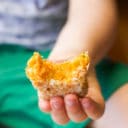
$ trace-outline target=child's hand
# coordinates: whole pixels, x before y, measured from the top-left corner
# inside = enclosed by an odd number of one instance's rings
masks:
[[[50,112],[53,119],[56,123],[61,124],[65,124],[69,122],[71,120],[75,122],[80,122],[84,120],[89,117],[90,118],[95,120],[102,116],[104,112],[104,100],[101,93],[98,81],[97,80],[94,72],[92,70],[88,75],[88,84],[89,88],[88,89],[88,94],[83,98],[79,98],[77,95],[73,94],[67,94],[64,98],[59,96],[51,98],[50,101],[46,101],[46,100],[39,99],[39,105],[40,109],[44,112]]]

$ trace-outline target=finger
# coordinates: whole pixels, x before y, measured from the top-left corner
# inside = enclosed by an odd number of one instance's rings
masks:
[[[88,116],[89,117],[92,119],[95,119],[93,120],[100,118],[102,116],[104,112],[104,108],[101,108],[102,106],[96,103],[96,102],[91,99],[86,97],[86,98],[81,99],[81,103],[85,112]]]
[[[53,97],[50,101],[51,106],[52,110],[51,112],[53,120],[57,123],[60,124],[65,124],[69,122],[69,119],[66,112],[63,98],[61,97]]]
[[[100,90],[96,88],[92,88],[88,89],[89,92],[86,98],[83,98],[82,102],[87,110],[84,109],[88,116],[93,119],[97,119],[100,118],[103,114],[105,109],[105,105],[103,97]]]
[[[40,110],[44,112],[49,113],[51,110],[50,101],[46,100],[44,100],[40,98],[38,103],[39,105]]]
[[[92,73],[91,71],[88,75],[88,93],[86,97],[89,97],[87,98],[83,98],[83,102],[86,104],[89,104],[86,106],[93,106],[89,108],[91,112],[92,111],[96,111],[93,113],[97,113],[95,114],[91,114],[91,113],[90,111],[87,115],[91,117],[93,119],[97,119],[103,115],[105,107],[104,99],[101,92],[100,86],[96,77],[96,75],[94,71],[94,69]]]
[[[87,117],[79,101],[77,96],[74,94],[68,94],[67,96],[66,94],[64,101],[65,101],[67,113],[70,119],[75,122],[80,122],[86,119]]]

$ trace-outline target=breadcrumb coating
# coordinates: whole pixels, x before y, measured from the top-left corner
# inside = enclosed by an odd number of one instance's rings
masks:
[[[69,93],[75,93],[79,95],[79,96],[83,96],[86,95],[88,86],[87,83],[87,73],[90,61],[89,57],[87,53],[87,52],[82,53],[79,55],[71,59],[64,61],[60,63],[54,62],[52,62],[48,60],[43,58],[38,52],[34,52],[33,56],[28,60],[26,70],[26,74],[28,78],[29,78],[33,85],[38,91],[39,96],[44,99],[49,99],[54,96],[63,96]]]

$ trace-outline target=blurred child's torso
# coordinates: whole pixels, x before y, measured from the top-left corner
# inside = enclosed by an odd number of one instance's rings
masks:
[[[67,7],[67,0],[0,0],[0,43],[15,43],[20,44],[33,48],[47,49],[47,48],[52,46],[55,41],[58,34],[64,24],[66,19]]]

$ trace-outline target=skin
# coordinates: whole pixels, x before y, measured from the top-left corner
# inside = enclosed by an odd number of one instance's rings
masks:
[[[59,36],[55,46],[51,53],[49,57],[49,60],[58,61],[67,59],[67,58],[75,56],[84,51],[88,51],[89,55],[91,59],[90,70],[88,76],[88,83],[89,87],[88,89],[88,93],[86,97],[80,98],[76,95],[74,94],[70,94],[66,95],[63,97],[54,97],[52,98],[48,101],[41,99],[39,99],[39,106],[42,111],[50,113],[52,117],[55,122],[62,125],[67,123],[71,120],[75,122],[80,122],[84,120],[88,117],[89,117],[94,120],[98,119],[99,118],[103,115],[105,107],[103,98],[100,90],[100,86],[97,80],[94,69],[93,67],[105,56],[112,45],[112,40],[114,36],[114,34],[113,33],[116,27],[116,14],[115,1],[113,0],[97,0],[85,0],[81,0],[81,2],[78,0],[70,0],[69,3],[69,8],[68,19]]]
[[[128,126],[128,97],[128,82],[120,86],[122,88],[117,89],[107,101],[106,103],[106,107],[104,115],[98,120],[97,121],[93,121],[89,128],[113,128],[111,127],[118,128],[127,128]],[[128,7],[126,3],[128,2],[126,1],[120,1],[119,6],[120,4],[119,13],[120,11],[119,15],[120,19],[118,20],[119,24],[118,28],[119,36],[116,41],[116,42],[111,50],[110,49],[109,57],[115,61],[117,61],[123,63],[128,64],[128,52],[127,33],[128,27],[127,23],[128,19],[127,8]]]
[[[128,98],[127,99],[128,95],[128,83],[127,83],[123,85],[122,84],[121,88],[116,91],[109,99],[106,104],[106,109],[104,114],[103,117],[98,120],[93,122],[90,127],[93,128],[112,128],[110,127],[117,128],[127,128],[128,126]]]

